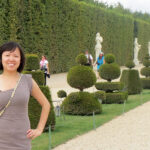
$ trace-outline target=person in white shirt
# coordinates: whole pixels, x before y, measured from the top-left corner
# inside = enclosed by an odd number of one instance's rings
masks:
[[[44,85],[46,85],[46,77],[50,78],[49,67],[48,62],[46,58],[46,56],[42,56],[42,58],[40,62],[40,68],[43,72],[44,70],[44,75],[45,81]]]
[[[87,63],[84,65],[88,66],[92,66],[93,64],[93,59],[92,55],[88,53],[88,50],[85,51],[85,55],[87,58]]]

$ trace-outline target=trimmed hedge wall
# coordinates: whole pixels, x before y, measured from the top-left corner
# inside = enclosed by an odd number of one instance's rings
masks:
[[[138,29],[138,37],[137,35],[138,39],[138,43],[141,45],[141,49],[140,49],[138,57],[139,57],[139,60],[143,61],[144,57],[148,52],[148,43],[150,40],[150,24],[143,21],[139,21],[138,19],[137,23]]]
[[[6,1],[2,0],[0,4],[0,15],[1,13],[0,22],[0,45],[7,41],[15,41],[19,42],[24,49],[26,53],[34,53],[40,56],[43,54],[46,55],[50,64],[50,68],[51,73],[63,72],[67,71],[75,64],[74,60],[77,55],[87,49],[94,57],[95,37],[97,32],[100,32],[104,40],[102,44],[104,53],[114,53],[116,57],[116,62],[120,64],[120,65],[124,65],[127,60],[133,53],[134,31],[134,19],[125,15],[120,15],[111,11],[111,10],[100,8],[99,6],[88,4],[84,2],[80,2],[77,0],[31,0],[33,1],[19,0]],[[150,41],[150,24],[137,20],[136,19],[137,34],[139,39],[139,43],[143,46],[139,56],[141,61],[143,56],[147,50],[147,42]]]

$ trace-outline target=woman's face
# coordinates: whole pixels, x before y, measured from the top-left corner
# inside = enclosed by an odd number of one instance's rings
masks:
[[[42,60],[45,60],[45,56],[42,56]]]
[[[21,57],[20,52],[18,48],[14,49],[16,50],[10,51],[4,51],[2,54],[2,60],[3,70],[6,71],[17,71],[18,68],[20,64]]]

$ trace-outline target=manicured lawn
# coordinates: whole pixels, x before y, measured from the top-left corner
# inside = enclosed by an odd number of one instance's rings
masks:
[[[56,123],[57,122],[55,130],[51,135],[52,140],[51,141],[52,148],[69,140],[77,136],[87,132],[93,129],[94,127],[94,125],[93,116],[72,116],[64,115],[66,116],[57,117]],[[95,115],[94,119],[95,121],[95,126],[98,127],[109,121],[123,113],[123,108],[124,104],[103,104],[103,113],[99,115]],[[142,98],[142,103],[144,103],[150,100],[150,90],[144,90],[142,95],[133,95],[129,96],[125,106],[125,112],[126,112],[138,106],[139,105],[141,105],[141,99],[139,98]],[[49,134],[47,133],[45,133],[41,136],[32,141],[32,150],[49,150]]]

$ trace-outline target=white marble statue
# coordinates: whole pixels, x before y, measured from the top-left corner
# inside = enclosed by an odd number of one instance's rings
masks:
[[[150,42],[148,42],[148,53],[150,57]]]
[[[99,55],[102,50],[102,46],[101,43],[103,42],[103,38],[99,35],[101,34],[99,33],[96,34],[96,39],[95,52],[95,57],[96,57],[95,59],[96,61]]]
[[[134,45],[134,58],[133,62],[134,62],[136,66],[139,65],[138,54],[141,47],[142,46],[138,44],[138,38],[135,38]]]

